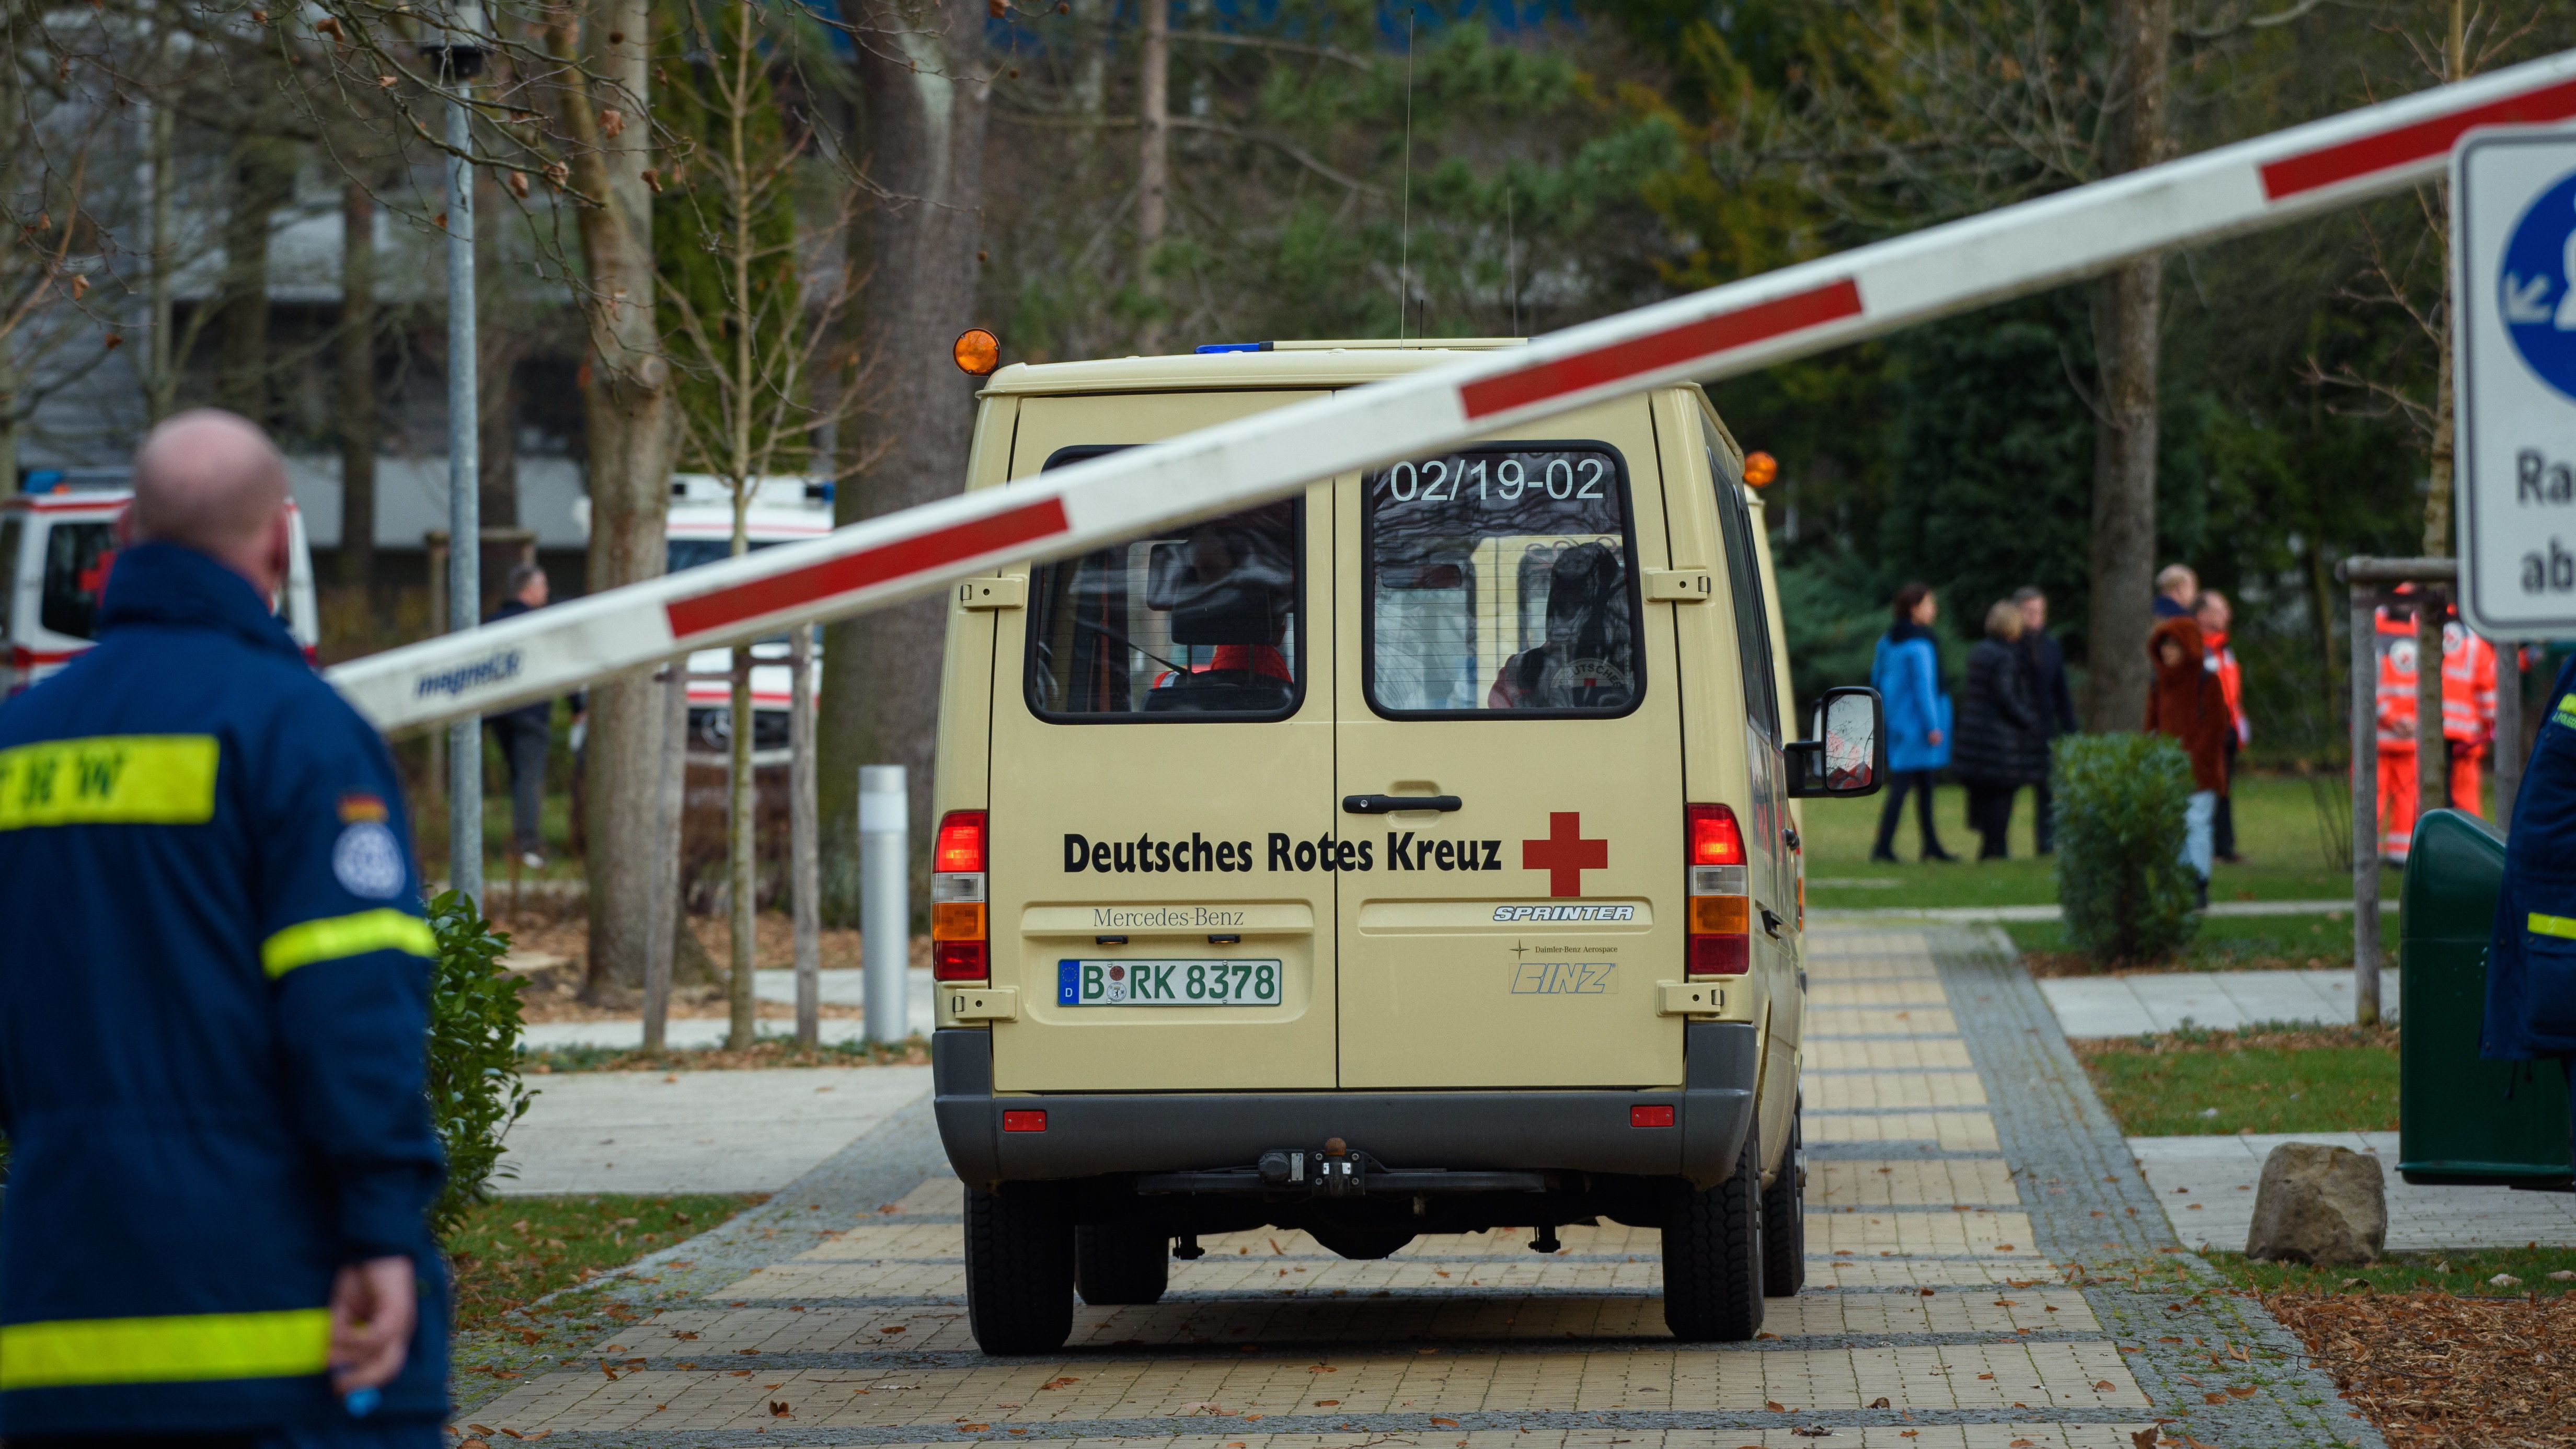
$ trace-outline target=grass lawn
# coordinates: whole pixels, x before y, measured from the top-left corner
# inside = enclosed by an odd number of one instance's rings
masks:
[[[2425,1290],[2480,1297],[2562,1296],[2576,1289],[2576,1248],[2538,1247],[2392,1254],[2377,1263],[2356,1267],[2314,1267],[2296,1264],[2256,1262],[2239,1253],[2207,1253],[2203,1256],[2236,1286],[2261,1293],[2359,1293],[2401,1293]],[[2497,1285],[2489,1281],[2499,1274],[2521,1280],[2515,1285]]]
[[[2193,941],[2174,959],[2156,964],[2152,970],[2349,969],[2352,962],[2352,921],[2348,914],[2262,917],[2202,917]],[[2004,922],[2003,927],[2035,975],[2098,974],[2099,968],[2072,950],[2062,922]],[[2392,969],[2397,963],[2401,921],[2392,910],[2381,917],[2382,963]]]
[[[1904,908],[2054,903],[2056,897],[2053,861],[2033,855],[2029,793],[2020,795],[2010,836],[2011,860],[1937,865],[1919,863],[1912,799],[1895,843],[1903,864],[1871,863],[1868,858],[1885,796],[1802,802],[1810,906],[1838,908]],[[2349,872],[2334,868],[2326,849],[2329,833],[2349,839],[2345,817],[2319,804],[2345,790],[2342,777],[2247,776],[2237,779],[2233,796],[2241,865],[2218,864],[2211,892],[2212,900],[2350,899]],[[1957,855],[1972,857],[1978,840],[1964,825],[1965,791],[1954,784],[1936,790],[1936,825],[1945,848]],[[2383,899],[2395,899],[2399,873],[2383,873]]]
[[[2165,1036],[2071,1042],[2102,1100],[2128,1136],[2397,1130],[2398,1124],[2398,1061],[2395,1028],[2260,1027],[2240,1032],[2196,1031]]]
[[[900,1065],[927,1065],[930,1059],[928,1039],[916,1033],[900,1045],[879,1046],[861,1043],[823,1043],[810,1052],[799,1048],[792,1038],[766,1037],[740,1052],[720,1048],[676,1049],[649,1053],[637,1048],[568,1047],[521,1051],[522,1070],[530,1074],[606,1071],[681,1071],[718,1069]]]
[[[708,1229],[764,1199],[760,1196],[579,1194],[566,1196],[503,1198],[475,1210],[448,1244],[456,1281],[455,1328],[460,1334],[488,1328],[510,1311]]]

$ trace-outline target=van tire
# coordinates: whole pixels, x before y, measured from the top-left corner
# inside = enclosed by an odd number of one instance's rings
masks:
[[[1063,1347],[1073,1323],[1074,1232],[1058,1192],[1046,1184],[1007,1185],[1000,1193],[968,1189],[964,1216],[964,1248],[970,1332],[985,1354],[1044,1354]]]
[[[1764,1293],[1769,1298],[1792,1298],[1802,1290],[1805,1280],[1804,1203],[1806,1168],[1803,1147],[1802,1094],[1793,1106],[1788,1143],[1773,1182],[1763,1193]]]
[[[1758,1132],[1749,1126],[1736,1169],[1725,1182],[1704,1191],[1682,1182],[1667,1209],[1663,1230],[1664,1312],[1668,1327],[1677,1339],[1694,1342],[1744,1342],[1759,1333],[1764,1317],[1764,1256]]]
[[[1074,1284],[1083,1302],[1093,1306],[1148,1305],[1158,1302],[1168,1287],[1170,1237],[1158,1231],[1123,1225],[1095,1225],[1076,1228],[1074,1246]]]

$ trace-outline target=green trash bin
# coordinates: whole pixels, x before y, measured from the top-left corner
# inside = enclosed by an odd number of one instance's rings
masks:
[[[2401,889],[2400,1068],[2400,1175],[2411,1184],[2476,1184],[2562,1189],[2571,1179],[2570,1108],[2562,1069],[2556,1061],[2504,1061],[2484,1059],[2478,1051],[2485,996],[2485,960],[2503,877],[2505,841],[2486,821],[2452,808],[2427,812],[2416,825]]]

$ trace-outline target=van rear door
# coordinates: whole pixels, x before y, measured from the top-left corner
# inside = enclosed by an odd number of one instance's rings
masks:
[[[1644,604],[1640,574],[1667,561],[1657,446],[1644,399],[1605,406],[1437,456],[1403,461],[1343,485],[1344,573],[1338,585],[1338,824],[1364,868],[1341,875],[1341,1084],[1346,1087],[1663,1086],[1683,1079],[1679,1022],[1657,1014],[1657,980],[1680,978],[1684,956],[1683,784],[1672,606]]]
[[[1334,489],[1326,483],[1291,501],[1165,529],[1029,572],[1025,603],[997,621],[990,760],[989,922],[994,984],[1018,988],[1019,1018],[993,1027],[995,1086],[1001,1090],[1275,1090],[1334,1086],[1333,886],[1329,860],[1335,682],[1331,602]],[[1307,392],[1031,397],[1023,400],[1009,467],[1013,478],[1305,399]]]

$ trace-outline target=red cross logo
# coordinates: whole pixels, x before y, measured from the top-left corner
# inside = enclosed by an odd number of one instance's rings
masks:
[[[1524,869],[1549,871],[1551,897],[1580,897],[1582,893],[1581,871],[1607,867],[1607,839],[1583,839],[1581,833],[1579,812],[1551,812],[1551,834],[1543,839],[1525,839],[1523,843]]]

